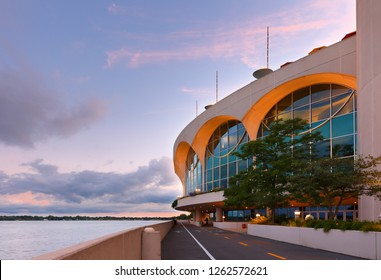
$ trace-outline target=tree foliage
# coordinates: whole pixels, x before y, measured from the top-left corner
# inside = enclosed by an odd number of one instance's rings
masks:
[[[299,119],[273,121],[266,136],[246,144],[235,154],[243,160],[252,159],[252,165],[230,179],[230,187],[224,191],[225,205],[241,208],[246,207],[267,208],[271,210],[271,220],[274,221],[274,208],[289,206],[290,200],[311,205],[329,207],[329,219],[334,219],[338,212],[339,208],[345,200],[358,197],[362,195],[375,196],[381,199],[381,172],[379,166],[381,162],[381,157],[365,156],[358,156],[355,160],[351,158],[320,158],[315,150],[316,145],[323,139],[319,132],[310,133],[306,121]],[[348,154],[344,151],[349,147],[335,147],[335,155]]]
[[[311,154],[311,143],[317,142],[322,139],[319,133],[306,133],[300,134],[300,132],[308,131],[308,125],[305,120],[297,119],[291,119],[287,120],[278,120],[273,122],[268,133],[264,138],[247,143],[235,154],[242,159],[253,159],[253,164],[246,170],[241,171],[238,175],[230,179],[230,186],[224,193],[226,205],[238,207],[253,206],[260,208],[267,208],[271,209],[271,220],[274,220],[275,208],[288,206],[290,196],[289,187],[290,177],[295,169],[301,169],[310,160]]]
[[[306,167],[294,173],[291,179],[291,186],[290,190],[295,200],[302,202],[306,202],[312,205],[322,205],[328,207],[329,213],[329,219],[334,219],[337,215],[339,208],[345,199],[357,198],[362,195],[375,196],[381,199],[381,173],[377,167],[381,162],[381,157],[376,157],[370,156],[360,156],[355,160],[352,158],[346,158],[342,159],[336,158],[322,158],[313,160],[307,163]]]

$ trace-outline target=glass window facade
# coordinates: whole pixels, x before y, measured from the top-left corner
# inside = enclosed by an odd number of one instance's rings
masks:
[[[235,151],[240,148],[243,144],[248,142],[248,136],[242,123],[238,121],[228,121],[217,128],[209,140],[206,151],[205,160],[205,179],[203,191],[210,191],[216,189],[220,189],[227,188],[229,184],[229,178],[237,174],[248,167],[248,161],[239,160],[233,153]]]
[[[322,135],[324,139],[316,145],[318,157],[355,157],[357,152],[357,135],[356,118],[357,114],[356,103],[356,92],[349,88],[340,85],[332,84],[318,84],[303,88],[291,93],[275,104],[267,114],[262,122],[258,132],[257,137],[263,137],[267,135],[269,127],[274,120],[279,119],[301,118],[306,120],[310,125],[311,131],[319,131]]]
[[[354,159],[357,154],[357,121],[356,92],[352,89],[340,85],[332,84],[318,84],[303,88],[291,93],[281,100],[271,108],[263,120],[257,134],[258,139],[267,135],[273,121],[279,119],[301,118],[307,121],[310,125],[310,131],[319,131],[324,139],[316,144],[317,157],[324,157]],[[317,219],[328,219],[328,210],[325,206],[314,207],[282,208],[276,210],[276,215],[291,218],[295,209],[301,212],[303,217],[308,214],[312,215]],[[358,215],[357,204],[351,205],[342,205],[336,219],[349,220],[356,220]]]
[[[197,155],[192,148],[191,148],[188,153],[187,161],[186,168],[187,166],[186,175],[186,194],[189,195],[194,194],[197,190],[201,190],[202,182],[202,171],[201,164]]]
[[[357,154],[357,124],[356,91],[340,85],[332,84],[316,84],[299,89],[287,95],[273,106],[261,122],[257,134],[257,138],[265,137],[268,133],[274,120],[285,119],[301,118],[309,122],[309,130],[301,133],[312,131],[319,131],[324,138],[316,144],[317,157],[334,157],[350,159],[354,159]],[[239,159],[234,153],[250,140],[245,128],[239,120],[231,120],[219,126],[210,137],[206,148],[204,161],[202,165],[194,149],[189,149],[186,167],[186,195],[193,195],[199,191],[204,192],[229,188],[229,178],[248,168],[252,163],[252,159],[246,160]],[[303,215],[311,214],[317,219],[327,219],[328,211],[324,206],[299,207],[281,208],[276,210],[276,215],[282,217],[293,217],[295,210],[301,211]],[[266,214],[265,209],[225,209],[224,214],[226,221],[239,221],[248,220],[257,213]],[[339,218],[346,220],[356,219],[358,214],[357,205],[344,205],[340,212]]]

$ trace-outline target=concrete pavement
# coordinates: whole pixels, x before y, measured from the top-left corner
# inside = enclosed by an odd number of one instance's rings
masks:
[[[211,259],[222,260],[277,260],[281,259],[298,260],[354,260],[361,259],[355,257],[327,251],[315,249],[248,235],[224,230],[212,227],[198,227],[185,223],[177,223],[162,241],[161,248],[161,256],[163,260],[207,260]]]

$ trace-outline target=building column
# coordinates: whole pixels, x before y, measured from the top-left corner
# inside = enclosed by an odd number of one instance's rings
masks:
[[[195,210],[195,217],[194,221],[197,222],[202,222],[202,215],[201,210]]]
[[[221,222],[223,221],[222,216],[223,216],[223,212],[222,208],[216,208],[216,213],[215,211],[216,215],[216,222]]]
[[[359,155],[371,155],[376,157],[381,155],[381,96],[380,92],[381,88],[381,37],[379,32],[381,29],[381,1],[377,0],[356,0],[356,13],[357,31],[356,38],[358,93],[358,147]],[[362,196],[359,200],[359,220],[377,220],[381,214],[381,202],[374,197]]]

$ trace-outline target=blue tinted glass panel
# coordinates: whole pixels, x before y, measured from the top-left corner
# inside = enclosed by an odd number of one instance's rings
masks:
[[[234,154],[230,154],[229,157],[229,162],[232,162],[236,160],[237,158]]]
[[[311,88],[311,102],[313,102],[328,98],[330,97],[330,85],[328,84],[320,84],[318,85],[312,85]]]
[[[263,123],[266,129],[266,127],[271,127],[271,124],[275,121],[275,117],[270,117],[272,118],[268,118],[263,120]]]
[[[294,92],[293,96],[294,104],[294,108],[309,104],[310,93],[310,89],[311,88],[308,87],[304,88]]]
[[[238,132],[238,139],[241,139],[245,133],[245,129],[239,129]]]
[[[220,147],[221,145],[221,150],[229,149],[228,148],[228,136],[226,135],[222,137],[220,143],[221,143]]]
[[[312,115],[312,122],[316,122],[317,121],[326,119],[330,117],[330,99],[318,102],[317,102],[311,105]]]
[[[294,118],[298,118],[306,120],[309,122],[310,116],[310,110],[309,105],[301,107],[300,107],[294,110]]]
[[[341,137],[333,139],[332,142],[332,149],[333,155],[334,157],[338,157],[353,156],[354,154],[354,137],[355,136],[351,135],[349,136]]]
[[[332,119],[332,137],[343,136],[343,135],[352,134],[354,131],[353,114],[346,114],[348,115],[339,116]]]
[[[315,153],[315,158],[319,158],[330,157],[330,141],[321,141],[315,144],[314,143]]]
[[[347,93],[332,98],[332,115],[339,114],[341,115],[349,113],[353,111],[353,99],[351,98],[349,93]],[[342,107],[343,107],[341,110],[339,109]],[[345,106],[343,105],[346,104]]]
[[[319,220],[325,220],[326,218],[326,213],[322,212],[319,212]]]
[[[216,167],[220,165],[220,159],[217,157],[213,157],[213,167]]]
[[[282,119],[283,120],[293,119],[292,118],[292,113],[291,111],[289,112],[278,115],[278,120]]]
[[[236,163],[234,162],[235,163],[230,163],[229,166],[229,175],[230,177],[236,175]]]
[[[353,221],[353,212],[346,212],[346,221]]]
[[[212,167],[212,157],[209,157],[207,160],[207,169],[213,168]]]
[[[218,142],[213,143],[215,144],[214,147],[213,154],[218,155],[220,152],[220,142],[216,143]]]
[[[238,141],[237,140],[237,136],[236,134],[233,134],[229,135],[229,150],[235,147]]]
[[[247,166],[247,162],[244,160],[239,160],[238,163],[238,170],[239,172],[245,170],[246,170]]]
[[[229,133],[230,135],[235,134],[236,134],[238,125],[237,124],[235,121],[234,123],[232,122],[230,127],[229,128]]]
[[[220,178],[227,178],[227,165],[222,165],[220,169]]]
[[[313,129],[317,127],[323,123],[325,122],[323,121],[318,121],[320,122],[316,122],[311,125],[312,126],[313,132],[320,132],[321,135],[326,139],[330,138],[330,121],[326,122],[325,124],[320,127],[316,129]]]
[[[228,156],[224,156],[222,157],[221,157],[220,162],[221,166],[223,164],[226,164],[228,159]]]
[[[227,188],[228,187],[228,183],[227,179],[222,179],[220,182],[220,187],[225,188]]]
[[[220,156],[224,156],[228,154],[228,150],[227,149],[223,149],[223,151],[222,149],[218,155]]]
[[[331,85],[331,93],[332,97],[340,95],[346,93],[350,93],[351,91],[351,90],[345,87],[338,85],[333,85],[335,84]]]
[[[265,118],[274,117],[276,114],[276,105],[272,107],[265,117]]]
[[[353,99],[352,97],[338,113],[337,115],[342,115],[350,113],[354,111],[354,108]]]
[[[219,180],[215,181],[213,183],[213,188],[216,189],[220,188],[220,184]]]
[[[208,170],[207,173],[207,182],[213,181],[212,180],[212,170]]]
[[[290,111],[291,109],[291,95],[288,95],[278,102],[277,107],[277,113],[278,115],[284,113],[282,112]]]
[[[219,167],[215,168],[213,170],[213,178],[214,180],[218,180],[219,178],[219,173],[220,175],[219,171]]]

